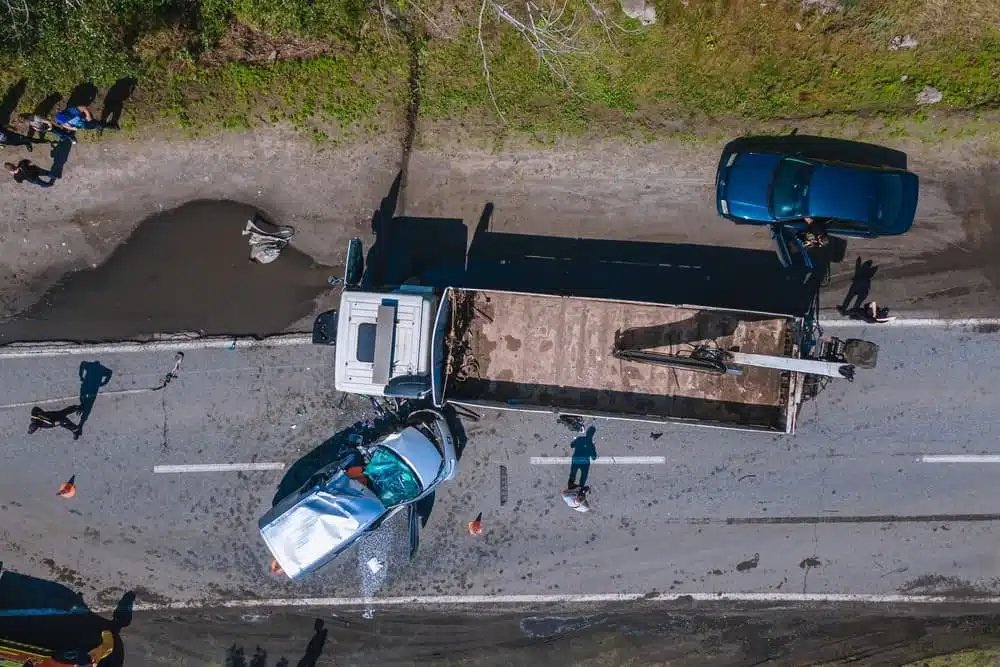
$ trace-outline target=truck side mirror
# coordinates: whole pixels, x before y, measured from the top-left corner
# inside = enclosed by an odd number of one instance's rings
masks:
[[[391,379],[385,388],[383,393],[387,397],[406,399],[420,399],[425,397],[431,392],[431,383],[429,377],[414,376],[400,376]]]
[[[365,268],[365,264],[361,239],[354,237],[349,242],[345,267],[344,284],[345,288],[357,287],[361,283]]]
[[[337,332],[338,314],[338,310],[331,310],[320,314],[314,321],[312,339],[312,343],[318,345],[335,345]]]

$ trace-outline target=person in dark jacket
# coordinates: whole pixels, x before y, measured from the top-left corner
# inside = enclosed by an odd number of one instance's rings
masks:
[[[81,430],[80,426],[69,419],[69,415],[74,414],[79,414],[83,411],[81,405],[72,405],[62,410],[54,411],[46,411],[37,406],[33,407],[31,411],[31,420],[28,429],[29,434],[33,433],[40,428],[47,429],[58,427],[64,428],[70,431],[74,434],[74,441],[80,437]]]
[[[54,184],[55,180],[50,171],[43,169],[25,158],[16,164],[8,162],[4,163],[4,167],[13,177],[16,182],[21,183],[25,181],[42,187],[49,187]],[[42,180],[43,176],[49,178],[48,183]]]

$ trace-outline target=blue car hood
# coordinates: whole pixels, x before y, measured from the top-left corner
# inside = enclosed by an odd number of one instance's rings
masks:
[[[726,200],[730,216],[745,219],[758,224],[765,224],[773,220],[769,208],[768,196],[775,169],[782,158],[773,154],[744,153],[739,155],[732,166],[722,169],[718,194],[719,198]]]

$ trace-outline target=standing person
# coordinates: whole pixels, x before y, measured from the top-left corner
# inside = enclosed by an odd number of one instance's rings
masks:
[[[63,111],[59,112],[55,115],[53,132],[56,132],[74,144],[76,143],[75,135],[77,130],[86,129],[99,129],[103,127],[99,121],[95,120],[90,110],[84,106],[78,106],[74,107],[69,107]]]
[[[62,410],[54,411],[46,411],[37,406],[33,407],[31,411],[31,420],[28,429],[30,435],[40,428],[45,429],[54,428],[58,426],[66,429],[74,434],[74,441],[80,437],[81,430],[80,426],[69,419],[69,415],[74,414],[79,414],[83,411],[81,405],[72,405]]]
[[[595,426],[590,426],[584,435],[575,438],[571,445],[573,452],[567,488],[572,489],[586,486],[591,462],[597,458],[597,454],[594,439],[596,431]]]
[[[53,185],[55,180],[50,171],[44,169],[32,163],[28,159],[24,159],[15,165],[9,162],[4,163],[4,167],[13,177],[17,183],[27,182],[43,187],[49,187]],[[48,183],[42,180],[42,176],[49,177]]]

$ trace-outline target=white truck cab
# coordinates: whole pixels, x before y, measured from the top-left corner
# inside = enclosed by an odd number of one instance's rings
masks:
[[[437,300],[432,288],[404,285],[390,292],[376,292],[356,291],[345,286],[337,318],[335,388],[342,392],[384,397],[390,381],[396,378],[429,377],[432,327]]]

